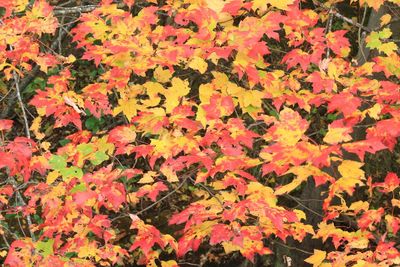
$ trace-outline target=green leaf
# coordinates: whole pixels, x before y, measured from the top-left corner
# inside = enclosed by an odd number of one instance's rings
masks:
[[[75,166],[73,166],[71,167],[62,169],[61,171],[60,169],[60,174],[62,175],[64,179],[78,178],[79,179],[83,177],[83,173],[81,169]]]
[[[91,162],[94,165],[98,165],[105,161],[109,159],[109,156],[102,151],[98,151],[94,154],[95,158],[96,159],[92,159]]]
[[[54,240],[52,239],[50,239],[46,241],[39,241],[36,245],[36,249],[41,253],[43,257],[46,257],[53,254],[53,248]]]
[[[75,252],[69,252],[65,253],[65,256],[69,259],[75,257],[77,257],[78,254]]]
[[[88,155],[94,151],[93,146],[93,144],[81,144],[77,146],[77,149],[82,155],[84,157]]]
[[[59,141],[59,143],[61,146],[65,146],[67,144],[71,142],[71,140],[67,139],[63,139]]]
[[[67,164],[66,159],[62,156],[56,155],[52,155],[49,161],[49,163],[50,167],[54,170],[62,170],[66,168]]]
[[[101,118],[99,119],[93,116],[90,116],[85,122],[85,127],[89,130],[93,132],[98,132],[101,126],[101,124],[105,121]]]
[[[75,186],[71,189],[70,193],[82,192],[86,191],[86,189],[87,189],[85,184],[81,183]]]

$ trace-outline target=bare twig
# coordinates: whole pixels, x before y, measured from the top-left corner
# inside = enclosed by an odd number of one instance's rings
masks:
[[[331,6],[330,10],[329,11],[329,16],[326,27],[325,32],[325,34],[328,34],[331,30],[332,29],[333,15],[332,13],[334,6]],[[330,56],[330,49],[331,48],[327,47],[326,58],[328,60]]]
[[[171,196],[173,194],[181,188],[186,182],[190,176],[187,176],[177,187],[166,195],[150,205],[145,208],[141,210],[134,214],[137,216],[141,214],[155,206],[159,203]]]
[[[11,181],[11,183],[15,189],[16,199],[18,199],[20,203],[24,206],[26,206],[26,203],[22,197],[22,196],[18,189],[17,183],[14,177],[10,177]],[[35,243],[36,239],[36,238],[34,234],[31,229],[33,224],[32,221],[31,217],[28,213],[26,217],[28,228],[31,238]],[[23,234],[25,235],[24,230],[23,232],[22,227],[18,218],[17,218],[21,228]]]
[[[31,83],[38,74],[40,70],[40,68],[37,64],[24,78],[20,80],[19,84],[20,92],[23,92],[27,86]],[[62,39],[66,36],[68,32],[73,26],[73,24],[71,24],[64,28],[63,27],[64,31],[60,31],[59,35],[62,37],[56,37],[51,44],[49,49],[52,51],[56,50],[60,38]],[[17,98],[12,96],[10,96],[6,108],[4,108],[0,116],[0,118],[4,118],[3,119],[8,117],[14,105]],[[0,19],[0,23],[4,23],[1,21]]]
[[[360,27],[358,30],[358,42],[359,48],[365,63],[367,60],[367,58],[364,51],[364,38],[361,37],[362,28]],[[363,25],[365,21],[367,11],[367,7],[365,4],[364,9],[363,16],[362,18],[361,25]]]
[[[56,15],[62,15],[82,13],[87,13],[92,11],[98,7],[97,5],[86,5],[86,6],[68,7],[55,7],[54,11],[53,9],[53,14]]]
[[[334,16],[352,25],[363,29],[364,31],[371,32],[372,30],[368,28],[357,22],[355,22],[351,19],[343,15],[336,10],[338,9],[333,9],[332,12],[333,16]],[[329,10],[330,8],[319,2],[315,0],[313,0],[313,2],[316,6],[321,7],[326,10]]]
[[[10,245],[8,241],[4,235],[3,233],[2,236],[4,242],[9,249],[10,247]]]
[[[314,253],[310,252],[294,247],[292,247],[277,241],[274,241],[270,243],[275,244],[277,244],[281,246],[285,247],[291,250],[296,250],[304,253],[308,255],[312,255]]]
[[[222,207],[224,207],[223,202],[211,191],[208,187],[201,183],[198,183],[196,184],[195,180],[190,177],[188,178],[194,183],[192,184],[198,185],[205,189],[211,196],[215,198]]]
[[[24,119],[24,123],[26,135],[30,140],[31,137],[29,129],[29,125],[26,113],[24,104],[21,96],[19,84],[20,79],[18,74],[14,71],[13,72],[13,77],[15,82],[15,86],[18,100],[19,103],[22,111],[23,121]]]

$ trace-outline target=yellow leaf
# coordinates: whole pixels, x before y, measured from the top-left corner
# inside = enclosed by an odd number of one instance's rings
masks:
[[[40,147],[46,151],[48,151],[51,145],[50,142],[41,142],[40,145]]]
[[[39,116],[34,119],[30,128],[31,132],[32,130],[38,140],[40,140],[44,138],[45,136],[45,134],[41,133],[39,129],[41,128],[41,125],[42,117]]]
[[[378,49],[380,52],[384,52],[387,56],[394,54],[398,47],[394,42],[387,42],[389,43],[384,43],[379,46]]]
[[[343,160],[343,161],[339,167],[338,168],[339,173],[343,176],[342,177],[348,178],[359,179],[365,179],[364,172],[361,168],[364,164],[363,163],[350,160]]]
[[[261,199],[269,204],[270,207],[275,207],[277,202],[277,198],[274,194],[274,190],[271,188],[267,186],[265,186],[260,183],[256,182],[250,182],[247,187],[246,194],[248,195],[247,199],[251,201],[256,201]]]
[[[265,10],[266,4],[270,4],[270,5],[279,9],[286,10],[287,10],[289,5],[293,4],[294,0],[256,0],[254,1],[253,2],[253,10],[260,8],[262,11]]]
[[[137,194],[136,192],[132,192],[132,193],[127,194],[127,200],[130,204],[135,205],[138,203],[139,203],[139,197],[138,199]]]
[[[204,74],[206,71],[208,67],[208,66],[207,62],[203,59],[199,57],[195,56],[190,62],[188,66],[193,69],[196,70],[197,70],[202,74]]]
[[[273,140],[283,144],[286,146],[292,146],[296,145],[301,138],[308,127],[308,122],[301,117],[299,113],[289,108],[285,108],[279,113],[279,121],[275,123],[273,127],[272,126],[270,132],[266,134],[266,138],[267,137],[271,136]]]
[[[172,183],[174,182],[178,182],[179,180],[176,174],[171,167],[169,167],[165,165],[163,165],[160,169],[161,173],[165,176],[166,176],[168,182]]]
[[[378,120],[382,109],[382,105],[378,103],[376,103],[372,108],[366,109],[368,110],[363,111],[363,118],[365,118],[365,114],[367,114],[372,118]]]
[[[391,200],[392,206],[400,208],[400,200],[396,199],[393,199]]]
[[[188,94],[190,90],[189,86],[189,82],[186,80],[184,81],[178,78],[174,77],[171,82],[172,86],[167,90],[165,90],[164,96],[166,97],[165,104],[166,111],[167,113],[171,113],[173,109],[179,105],[182,97]]]
[[[222,12],[226,2],[223,0],[205,0],[205,2],[208,8],[212,9],[218,16],[218,22],[223,22],[231,19],[231,18],[230,14],[226,12]]]
[[[47,175],[46,179],[46,183],[48,184],[52,184],[60,175],[61,174],[57,171],[52,171]]]
[[[276,195],[280,195],[285,194],[292,191],[298,187],[304,180],[299,178],[294,178],[290,183],[280,187],[276,190],[275,190],[274,194]]]
[[[168,260],[170,261],[161,261],[161,266],[164,267],[177,267],[179,266],[176,261],[172,260]]]
[[[240,246],[236,245],[231,242],[222,242],[222,244],[226,254],[230,254],[232,252],[240,250],[241,248]]]
[[[357,213],[362,210],[366,211],[367,210],[369,209],[369,203],[366,201],[359,201],[352,203],[349,208],[350,210],[354,210]]]
[[[326,143],[333,145],[333,144],[337,144],[342,142],[346,142],[352,140],[352,138],[350,134],[349,133],[349,129],[345,127],[331,127],[331,125],[329,125],[328,128],[328,132],[325,136],[323,140]]]
[[[196,114],[196,121],[198,121],[202,124],[203,128],[205,128],[209,122],[206,117],[206,112],[202,107],[201,105],[200,107],[199,105],[198,110]]]
[[[380,26],[383,26],[389,23],[391,19],[391,15],[390,14],[387,14],[383,15],[380,19],[381,21]]]
[[[213,93],[214,93],[214,89],[212,85],[213,84],[201,84],[199,88],[199,97],[202,104],[206,104],[210,102],[210,99]]]
[[[306,217],[306,214],[301,210],[294,209],[293,212],[295,212],[296,215],[299,221],[304,219],[305,221]]]
[[[113,110],[113,114],[114,116],[122,112],[127,118],[130,121],[135,115],[136,117],[137,112],[136,105],[137,107],[136,99],[132,98],[134,99],[122,100],[121,98],[118,102],[119,106],[117,107]]]
[[[152,107],[156,106],[160,103],[161,99],[159,95],[160,94],[164,94],[165,90],[165,89],[160,83],[154,82],[146,82],[143,86],[146,90],[146,92],[149,97],[149,99],[141,100],[141,102],[144,106],[148,107]]]
[[[2,250],[0,253],[0,257],[5,257],[7,254],[7,250]]]
[[[13,8],[16,12],[20,12],[24,10],[25,10],[26,6],[30,3],[29,2],[28,0],[18,0],[14,1],[10,1],[13,2]]]
[[[150,172],[145,173],[142,178],[137,182],[140,184],[142,184],[153,183],[154,181],[153,177],[157,176],[157,173],[153,171],[148,171]]]
[[[160,66],[158,66],[154,71],[154,78],[159,82],[164,83],[169,82],[172,76],[171,72],[167,69],[165,70]]]
[[[313,266],[314,267],[320,266],[322,262],[323,262],[326,257],[326,253],[327,252],[315,249],[314,250],[314,254],[306,259],[305,258],[305,262],[312,264]]]
[[[99,258],[98,253],[99,251],[95,242],[90,242],[90,244],[88,240],[85,240],[85,244],[80,247],[79,248],[78,253],[78,257],[83,258],[89,257],[93,257],[97,260]]]

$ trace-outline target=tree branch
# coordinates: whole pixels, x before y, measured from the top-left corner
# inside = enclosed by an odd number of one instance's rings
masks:
[[[68,7],[55,7],[54,11],[53,9],[53,14],[57,16],[58,15],[63,15],[81,13],[87,13],[92,11],[98,7],[97,5],[84,5],[86,6]]]
[[[166,199],[177,191],[185,184],[189,177],[188,175],[174,190],[170,192],[166,195],[150,205],[145,208],[141,210],[134,214],[138,216],[139,215],[150,209],[159,203]]]
[[[355,22],[351,19],[339,13],[337,9],[333,9],[331,13],[334,16],[350,24],[359,28],[363,29],[364,31],[371,32],[372,30],[368,28],[357,22]],[[326,10],[330,10],[330,7],[325,6],[324,4],[319,2],[315,0],[313,0],[313,3],[317,6],[322,8]]]

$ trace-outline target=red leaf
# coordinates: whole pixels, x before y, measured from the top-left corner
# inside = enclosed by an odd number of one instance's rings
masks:
[[[374,183],[373,186],[381,187],[380,191],[383,192],[388,193],[393,191],[398,188],[400,184],[400,180],[396,173],[391,172],[386,175],[384,182],[380,183]]]
[[[4,130],[8,130],[12,128],[13,122],[12,120],[5,119],[1,119],[3,120],[0,120],[0,131]]]
[[[161,191],[167,191],[168,189],[168,187],[162,182],[157,182],[152,185],[145,185],[143,186],[136,192],[138,197],[141,197],[147,195],[153,202],[157,200],[156,199],[158,195]]]

